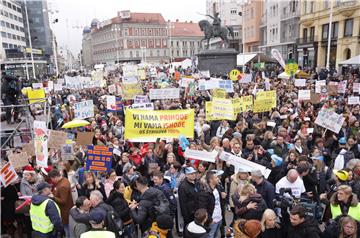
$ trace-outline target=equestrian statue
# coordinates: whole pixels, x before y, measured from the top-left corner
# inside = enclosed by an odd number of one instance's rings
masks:
[[[205,15],[213,19],[213,21],[211,25],[208,20],[202,20],[198,23],[201,30],[202,31],[203,31],[205,36],[204,37],[201,41],[202,43],[205,39],[207,42],[206,49],[209,49],[209,42],[211,38],[213,38],[220,37],[224,43],[224,47],[227,48],[229,47],[229,43],[228,34],[230,33],[231,37],[234,38],[234,34],[233,29],[231,26],[224,26],[226,27],[221,26],[221,20],[219,16],[219,13],[215,13],[214,16],[209,15]]]

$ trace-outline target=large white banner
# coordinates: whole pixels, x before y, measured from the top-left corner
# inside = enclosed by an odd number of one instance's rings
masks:
[[[305,87],[306,85],[306,79],[295,79],[295,86],[298,87]]]
[[[214,163],[215,161],[215,159],[218,154],[218,152],[214,150],[213,152],[202,151],[200,150],[195,150],[189,149],[187,148],[185,152],[185,157],[189,159],[195,159],[210,162]]]
[[[322,108],[319,113],[315,121],[316,124],[325,128],[336,133],[340,133],[339,132],[343,123],[345,119],[342,114],[337,114],[337,113],[333,111],[328,109]]]
[[[139,109],[150,110],[154,110],[154,104],[152,103],[134,103],[131,105],[126,107],[126,108],[133,109]]]
[[[149,95],[150,99],[150,100],[163,99],[179,99],[180,97],[180,89],[178,88],[166,88],[162,89],[150,89]]]
[[[74,104],[74,108],[75,118],[78,119],[83,119],[87,118],[94,117],[94,110],[93,101],[91,100],[86,100],[88,101],[84,101],[77,103]]]
[[[209,90],[216,89],[220,88],[225,90],[227,93],[231,93],[234,92],[233,88],[233,84],[232,80],[225,80],[214,78],[209,79],[211,80],[199,80],[199,90]]]
[[[268,178],[271,172],[271,170],[266,168],[266,167],[250,161],[234,155],[224,151],[220,154],[219,158],[224,161],[234,166],[235,168],[235,173],[239,171],[240,168],[250,172],[256,170],[260,170],[265,178]]]

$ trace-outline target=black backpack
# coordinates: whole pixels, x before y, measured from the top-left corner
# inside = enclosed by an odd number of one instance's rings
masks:
[[[154,213],[155,217],[159,216],[160,215],[171,215],[170,208],[170,204],[168,200],[164,194],[159,189],[159,192],[157,194],[156,200],[153,207],[154,207]]]
[[[115,233],[115,235],[117,238],[122,237],[124,229],[124,227],[122,219],[118,217],[114,211],[108,211],[106,216],[107,226],[108,230],[109,230]]]

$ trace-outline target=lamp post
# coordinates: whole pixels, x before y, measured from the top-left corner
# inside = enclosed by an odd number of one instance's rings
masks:
[[[119,63],[119,51],[118,40],[117,35],[118,37],[118,32],[122,29],[117,25],[116,25],[112,27],[111,32],[112,30],[115,34],[116,48],[116,62],[114,63]]]
[[[31,37],[29,22],[28,16],[27,5],[27,0],[24,0],[25,13],[26,17],[27,27],[29,42],[29,45],[31,52],[30,51],[32,66],[33,78],[36,79],[35,66],[33,54],[32,42]]]

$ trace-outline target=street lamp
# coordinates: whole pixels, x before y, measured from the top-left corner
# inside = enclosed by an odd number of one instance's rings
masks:
[[[119,53],[118,38],[118,32],[122,30],[121,29],[120,26],[116,25],[114,25],[111,30],[112,31],[115,33],[116,49],[116,62],[119,63]]]

